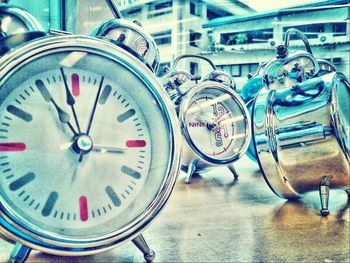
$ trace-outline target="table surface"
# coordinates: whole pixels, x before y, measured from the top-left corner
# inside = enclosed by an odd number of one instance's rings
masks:
[[[235,166],[240,175],[239,180],[234,180],[226,168],[218,168],[195,178],[191,184],[184,184],[185,173],[181,173],[174,191],[164,210],[143,234],[150,246],[156,253],[156,262],[295,262],[299,261],[312,262],[349,262],[349,203],[347,196],[343,190],[331,190],[330,197],[330,206],[331,214],[327,217],[318,216],[320,208],[318,192],[311,192],[298,201],[288,201],[279,198],[269,189],[261,175],[256,164],[245,157],[237,162]],[[32,252],[28,262],[144,262],[142,253],[136,249],[130,241],[117,248],[98,255],[81,257],[62,257],[49,255],[38,252]],[[0,239],[0,262],[7,261],[13,245]]]

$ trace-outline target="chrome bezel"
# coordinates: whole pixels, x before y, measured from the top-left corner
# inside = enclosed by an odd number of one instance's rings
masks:
[[[204,78],[204,81],[208,80],[211,81],[215,81],[226,84],[228,87],[234,89],[232,90],[236,90],[236,84],[234,80],[229,74],[224,71],[218,70],[213,70],[208,76]],[[229,82],[222,81],[220,78],[220,76],[225,76],[228,80],[229,78]]]
[[[162,209],[167,201],[175,185],[180,166],[181,138],[180,131],[176,114],[166,93],[153,73],[145,67],[142,63],[129,53],[122,49],[106,41],[90,37],[76,36],[52,36],[33,41],[5,54],[0,60],[0,88],[7,79],[15,74],[16,69],[40,56],[50,54],[61,51],[84,51],[102,56],[123,65],[131,71],[144,82],[156,100],[159,107],[162,111],[163,117],[167,127],[170,141],[169,143],[171,159],[168,162],[167,172],[156,196],[143,212],[137,217],[121,228],[104,235],[98,235],[87,238],[67,238],[51,233],[45,231],[11,213],[0,195],[0,232],[8,238],[31,248],[47,253],[59,255],[73,256],[93,254],[99,253],[110,249],[139,235],[159,213]]]
[[[251,126],[250,116],[246,107],[243,101],[237,93],[233,90],[229,88],[226,84],[220,83],[216,81],[204,81],[191,88],[187,94],[184,97],[180,105],[179,117],[181,129],[183,135],[188,145],[196,156],[201,160],[210,164],[217,165],[227,165],[237,160],[242,157],[245,153],[248,147],[250,140],[251,134],[250,130]],[[228,158],[223,159],[219,159],[211,157],[200,151],[193,141],[190,136],[187,128],[185,115],[186,111],[189,107],[193,96],[199,92],[208,88],[213,89],[213,88],[221,90],[222,92],[230,94],[232,98],[238,105],[243,113],[246,126],[246,131],[245,141],[243,147],[239,151]]]
[[[151,36],[147,33],[142,31],[142,27],[132,22],[126,20],[120,19],[111,19],[113,20],[108,20],[98,25],[91,31],[90,36],[101,38],[106,38],[112,41],[135,56],[145,64],[154,72],[156,72],[159,66],[160,62],[160,58],[159,51],[155,42]],[[130,30],[135,32],[147,42],[148,50],[142,54],[136,50],[135,50],[124,44],[118,42],[114,39],[108,37],[109,32],[118,28],[122,28]]]
[[[281,68],[287,64],[291,62],[291,61],[300,57],[306,57],[308,58],[314,63],[315,67],[315,72],[314,76],[316,76],[320,70],[320,67],[317,61],[312,54],[309,53],[305,51],[299,50],[288,54],[286,57],[281,58],[277,57],[273,58],[270,62],[268,62],[263,70],[263,76],[265,76],[265,83],[268,89],[277,89],[288,88],[283,84],[279,84],[278,81],[278,75]]]

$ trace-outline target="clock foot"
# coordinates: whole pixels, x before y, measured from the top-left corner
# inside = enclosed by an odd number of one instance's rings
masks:
[[[347,192],[348,199],[350,199],[350,189],[345,190],[346,194]]]
[[[142,235],[139,235],[139,236],[132,240],[132,241],[137,248],[144,254],[144,258],[146,261],[147,262],[152,262],[155,258],[155,252],[151,249],[149,247],[147,243]]]
[[[325,176],[319,185],[319,191],[321,206],[321,210],[320,212],[322,216],[327,216],[329,213],[328,207],[329,201],[329,184],[330,186],[329,178],[330,178],[329,176]]]
[[[9,259],[8,263],[21,263],[26,261],[31,251],[31,248],[25,246],[19,243],[16,243],[11,253],[10,259]]]
[[[191,183],[191,179],[196,169],[196,166],[199,160],[197,159],[192,160],[188,165],[187,174],[185,181],[186,184],[190,184]]]
[[[235,168],[234,169],[234,164],[233,166],[232,164],[228,166],[228,168],[233,175],[235,180],[238,179],[239,175]]]

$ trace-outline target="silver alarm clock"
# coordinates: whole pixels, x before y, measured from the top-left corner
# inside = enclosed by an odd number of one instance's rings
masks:
[[[0,158],[2,167],[0,181],[0,233],[7,239],[17,243],[10,257],[11,262],[25,262],[32,249],[51,254],[69,256],[80,256],[104,252],[130,240],[142,251],[147,261],[152,261],[155,255],[145,241],[141,233],[157,216],[167,202],[175,184],[180,165],[181,137],[176,113],[166,93],[153,72],[131,52],[108,41],[91,37],[71,35],[67,36],[48,36],[25,43],[7,52],[0,59]]]
[[[286,32],[284,45],[277,46],[277,56],[267,63],[264,69],[264,82],[269,89],[277,89],[290,87],[299,84],[308,79],[312,78],[318,74],[320,67],[317,61],[314,57],[308,41],[305,35],[297,29],[291,28]],[[304,43],[306,51],[300,50],[290,52],[289,47],[289,43],[291,34],[296,34]]]
[[[281,197],[289,199],[297,198],[310,191],[319,190],[321,205],[321,214],[325,216],[329,214],[328,201],[330,196],[329,188],[338,188],[346,190],[349,195],[349,183],[350,139],[349,124],[350,82],[342,73],[332,72],[305,81],[293,87],[281,89],[271,89],[264,87],[258,94],[255,100],[252,113],[253,139],[257,161],[267,183],[274,193]]]
[[[181,161],[183,170],[187,171],[186,183],[190,183],[193,173],[201,173],[218,166],[227,166],[237,179],[238,175],[232,164],[241,157],[247,149],[250,138],[250,118],[244,103],[238,94],[234,91],[234,82],[230,76],[223,72],[217,70],[213,63],[207,58],[197,55],[183,55],[176,59],[172,68],[168,74],[163,79],[164,88],[169,92],[178,111],[183,139],[182,159]],[[177,65],[180,60],[191,57],[206,60],[214,71],[200,81],[201,78],[197,76],[194,77],[182,70],[178,70]]]

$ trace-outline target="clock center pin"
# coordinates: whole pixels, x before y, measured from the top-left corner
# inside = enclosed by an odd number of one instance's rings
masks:
[[[72,148],[76,153],[80,153],[82,150],[84,154],[85,154],[91,151],[93,147],[93,143],[91,138],[90,136],[85,134],[81,134],[76,138],[74,144],[73,142]]]

